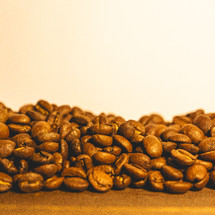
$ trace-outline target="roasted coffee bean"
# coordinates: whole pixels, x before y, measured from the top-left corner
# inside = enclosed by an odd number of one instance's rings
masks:
[[[12,184],[13,180],[10,176],[2,172],[0,172],[0,193],[5,192],[11,189],[12,188]]]
[[[116,158],[116,156],[112,154],[105,152],[99,151],[95,153],[95,155],[94,153],[92,157],[95,163],[102,164],[111,164],[115,162]]]
[[[161,171],[162,175],[166,178],[165,179],[169,180],[173,180],[174,181],[183,179],[183,175],[181,171],[173,167],[168,165],[164,165],[163,167],[162,165]]]
[[[9,174],[14,174],[18,173],[18,170],[15,165],[13,160],[11,160],[4,158],[5,159],[0,159],[0,167],[2,168],[0,168],[3,172],[4,171]]]
[[[8,126],[5,124],[0,122],[0,139],[5,139],[9,137],[10,132]]]
[[[77,156],[75,163],[76,168],[77,167],[80,167],[84,169],[86,171],[92,168],[93,168],[93,163],[92,159],[89,155],[85,154],[84,154]]]
[[[79,139],[81,136],[81,132],[78,128],[72,127],[72,128],[68,134],[65,138],[66,141],[69,142],[73,141],[75,139]]]
[[[132,138],[135,133],[135,128],[131,123],[127,122],[126,122],[122,124],[121,124],[118,130],[118,134],[124,137],[129,140],[132,139]]]
[[[170,135],[168,138],[168,140],[173,142],[180,143],[191,143],[192,142],[190,138],[186,135],[184,134],[177,133]]]
[[[113,142],[113,138],[109,136],[106,135],[96,134],[94,136],[93,134],[91,141],[100,147],[106,147],[111,146]]]
[[[196,157],[190,153],[185,150],[181,149],[176,149],[178,150],[173,149],[171,152],[171,156],[175,162],[182,166],[189,166],[195,163],[196,159]]]
[[[200,148],[200,152],[204,153],[205,152],[214,151],[215,149],[215,137],[209,137],[207,138],[206,138],[199,143],[198,147]]]
[[[143,124],[137,121],[133,120],[128,120],[128,124],[129,122],[132,126],[133,124],[133,126],[135,129],[135,133],[138,134],[144,135],[145,131],[145,128]]]
[[[100,166],[95,166],[94,168],[89,170],[87,173],[88,176],[93,170],[98,170],[104,172],[112,178],[114,178],[114,174],[115,176],[114,171],[114,170],[112,166],[110,165],[98,165]]]
[[[56,142],[47,142],[40,144],[38,147],[39,150],[48,152],[52,153],[57,152],[59,148],[59,144]]]
[[[10,116],[8,120],[9,120],[10,123],[21,124],[25,124],[23,125],[27,124],[26,125],[30,123],[31,120],[30,119],[27,115],[23,114],[14,114]]]
[[[182,144],[178,144],[178,149],[183,149],[187,151],[192,154],[196,154],[199,153],[199,149],[200,151],[199,147],[193,144],[189,144],[183,143]]]
[[[34,105],[30,104],[28,104],[23,106],[19,109],[19,113],[23,114],[27,114],[28,111],[33,110],[34,110]]]
[[[33,125],[33,126],[31,130],[31,134],[33,138],[35,138],[41,133],[47,133],[51,132],[51,128],[50,124],[44,121],[39,121],[37,122]]]
[[[131,184],[132,187],[137,188],[143,188],[147,183],[149,172],[146,177],[144,179],[136,181],[133,180]]]
[[[20,191],[28,193],[33,192],[37,192],[41,190],[43,186],[43,178],[40,174],[31,172],[30,172],[23,174],[19,174],[19,176],[17,178],[18,186],[20,190]]]
[[[112,146],[103,148],[103,151],[106,152],[110,153],[116,156],[119,156],[120,155],[122,150],[121,149],[120,147],[116,146],[110,147]]]
[[[184,125],[181,129],[181,132],[189,137],[192,141],[192,143],[197,144],[203,140],[204,139],[204,135],[203,131],[196,126],[192,124],[188,124]]]
[[[56,151],[53,155],[53,162],[57,165],[58,171],[59,173],[61,171],[63,163],[63,159],[64,160],[61,154],[57,152]]]
[[[22,159],[19,161],[19,164],[18,169],[20,174],[27,173],[28,171],[28,162],[26,160]]]
[[[169,142],[161,142],[163,147],[163,151],[167,154],[169,154],[171,151],[172,150],[177,148],[177,143],[172,142],[168,141]]]
[[[61,176],[66,177],[80,177],[86,179],[87,176],[86,175],[85,171],[80,167],[70,167],[65,169],[61,172]]]
[[[35,107],[37,111],[38,111],[44,115],[49,115],[49,114],[53,109],[52,105],[47,102],[48,101],[43,100],[39,100],[36,105]]]
[[[44,188],[48,190],[55,190],[60,188],[63,183],[64,179],[64,177],[62,177],[52,176],[52,177],[47,179],[44,183]]]
[[[88,179],[91,185],[96,191],[101,192],[106,192],[110,190],[113,186],[113,180],[109,175],[102,171],[98,170],[94,170],[89,174]]]
[[[89,184],[87,180],[79,177],[73,177],[71,178],[65,178],[64,181],[65,186],[72,191],[80,192],[86,190],[88,188]]]
[[[165,181],[164,183],[164,187],[167,192],[178,194],[182,194],[188,192],[186,191],[190,190],[193,185],[192,184],[192,183],[181,181]]]
[[[210,184],[214,189],[215,185],[215,171],[212,171],[210,174],[210,180],[209,178],[210,182]]]
[[[119,189],[124,189],[130,185],[131,183],[131,177],[125,174],[120,175],[116,176],[114,178],[114,188]]]
[[[108,135],[112,135],[113,131],[113,130],[112,126],[104,124],[94,124],[96,125],[92,125],[89,130],[91,134],[99,134]]]
[[[163,132],[161,136],[161,137],[164,141],[168,141],[169,137],[174,135],[177,134],[180,129],[175,130],[177,129],[168,128],[164,131]]]
[[[27,125],[23,125],[15,124],[12,123],[8,125],[8,126],[10,130],[10,132],[18,134],[21,133],[29,133],[31,129],[31,127]]]
[[[210,162],[202,160],[197,159],[195,163],[195,164],[199,164],[205,167],[208,171],[212,170],[213,166],[212,162]]]
[[[71,119],[72,122],[76,122],[78,124],[83,126],[87,125],[90,121],[90,118],[88,116],[81,114],[75,114]]]
[[[129,176],[130,175],[133,179],[138,180],[140,180],[146,177],[147,175],[147,170],[146,170],[143,168],[137,165],[133,164],[126,163],[123,167]]]
[[[125,164],[129,162],[129,156],[127,154],[123,153],[124,154],[121,154],[114,164],[114,171],[116,175],[119,175],[120,174],[122,169]]]
[[[13,153],[16,157],[24,159],[28,159],[32,157],[33,156],[35,152],[35,148],[26,146],[22,147],[14,149]]]
[[[83,146],[85,143],[91,142],[90,141],[92,137],[91,135],[86,135],[82,137],[80,138],[82,139],[80,139]]]
[[[45,142],[59,142],[60,140],[60,135],[58,133],[54,132],[42,132],[44,133],[39,133],[37,136],[37,140],[42,143]]]
[[[183,126],[192,122],[192,121],[189,117],[185,116],[176,116],[174,117],[173,118],[173,123],[176,124],[180,124],[178,125]]]
[[[44,164],[44,165],[34,168],[34,172],[41,174],[44,178],[49,178],[56,174],[58,169],[57,166],[58,165],[52,164]]]
[[[151,168],[155,170],[160,170],[162,167],[163,166],[167,164],[166,159],[165,157],[158,157],[160,158],[152,159],[151,162]]]
[[[214,163],[215,161],[215,151],[208,151],[210,152],[206,152],[199,155],[199,159],[200,158],[203,160],[209,161]]]
[[[213,126],[213,122],[210,118],[210,117],[204,114],[199,114],[201,115],[196,116],[194,120],[193,119],[193,124],[194,124],[200,128],[204,133],[205,134],[207,134]]]
[[[92,155],[97,152],[97,150],[95,146],[93,144],[89,143],[85,143],[82,147],[83,153],[89,155],[90,157],[94,156]]]
[[[2,107],[0,107],[0,121],[1,123],[5,123],[8,119],[9,116],[8,113],[7,109],[6,109]]]
[[[133,144],[141,144],[142,140],[143,142],[144,137],[145,136],[141,135],[135,133],[131,139],[130,142]]]
[[[41,152],[35,153],[34,154],[31,158],[32,161],[38,164],[48,164],[54,162],[54,159],[52,154],[44,151],[39,151]]]
[[[206,178],[204,178],[200,181],[194,184],[193,187],[194,190],[201,190],[202,189],[208,184],[209,180],[209,175],[211,174],[207,173],[208,174],[204,177]]]
[[[36,121],[45,121],[47,117],[47,115],[43,115],[43,114],[37,111],[33,110],[27,110],[26,114],[33,120]]]
[[[203,166],[198,164],[195,164],[187,168],[186,173],[186,179],[190,182],[198,182],[202,180],[206,177],[207,173],[207,169]]]
[[[188,117],[192,119],[193,120],[197,115],[204,114],[204,110],[202,109],[198,109],[198,110],[191,112],[185,115]]]
[[[146,136],[143,140],[143,146],[147,154],[152,158],[157,158],[161,156],[163,152],[162,144],[161,143],[158,138],[152,135],[150,135]]]
[[[131,143],[124,137],[120,135],[115,135],[113,136],[114,144],[115,144],[119,146],[124,152],[132,152],[133,148]]]
[[[38,145],[35,143],[36,142],[32,140],[30,135],[26,133],[20,133],[22,134],[18,134],[14,136],[13,135],[12,141],[14,141],[15,142],[17,147],[25,147],[23,146],[34,147],[34,148]]]
[[[63,139],[61,139],[60,144],[60,152],[63,158],[63,160],[67,160],[68,158],[69,148],[67,142]]]
[[[9,156],[13,153],[14,149],[15,149],[16,143],[10,140],[0,140],[0,158],[5,158]]]
[[[149,173],[148,178],[148,182],[150,186],[153,189],[151,190],[158,191],[163,191],[164,187],[164,178],[162,174],[161,175],[160,171],[151,171],[153,172]]]
[[[64,121],[63,123],[62,121],[60,128],[59,129],[59,133],[62,139],[66,137],[71,131],[73,126],[72,125],[72,124],[66,121]]]
[[[143,168],[148,171],[149,170],[151,169],[151,160],[147,155],[140,153],[132,153],[129,157],[129,159],[130,163],[135,164]]]
[[[74,156],[76,156],[81,155],[82,151],[81,143],[79,139],[74,139],[70,142],[69,146],[70,150],[70,154]]]

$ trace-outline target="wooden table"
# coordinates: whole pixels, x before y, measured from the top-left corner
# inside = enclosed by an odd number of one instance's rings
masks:
[[[198,192],[190,191],[185,194],[179,195],[153,192],[141,189],[134,189],[128,188],[122,191],[116,191],[112,190],[106,193],[96,193],[88,191],[85,191],[81,193],[75,193],[63,191],[56,191],[48,192],[44,191],[37,193],[31,193],[27,194],[10,192],[0,194],[0,215],[8,215],[12,214],[19,215],[32,214],[30,215],[51,214],[53,215],[58,214],[64,215],[70,214],[74,215],[89,214],[108,214],[112,215],[119,214],[148,214],[146,215],[155,214],[161,215],[176,214],[191,214],[189,215],[198,214],[215,214],[215,190],[206,188]]]

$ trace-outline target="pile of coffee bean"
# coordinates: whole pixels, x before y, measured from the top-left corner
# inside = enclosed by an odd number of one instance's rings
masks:
[[[0,193],[11,189],[17,192],[36,192],[42,190],[54,190],[59,189],[78,192],[88,189],[99,192],[106,192],[112,189],[124,189],[128,187],[173,193],[184,193],[190,190],[200,190],[207,186],[211,188],[215,187],[215,113],[206,113],[201,109],[182,115],[174,116],[172,122],[167,122],[158,114],[143,115],[138,121],[134,120],[126,121],[123,117],[104,113],[96,115],[88,111],[84,111],[78,107],[71,107],[67,105],[58,106],[40,99],[35,105],[30,104],[22,106],[17,113],[0,102]]]

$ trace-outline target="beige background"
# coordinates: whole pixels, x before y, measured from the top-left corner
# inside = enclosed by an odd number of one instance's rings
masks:
[[[127,119],[131,118],[138,119],[141,115],[153,112],[159,112],[168,120],[175,114],[180,114],[200,108],[204,108],[208,112],[215,111],[215,100],[213,96],[215,88],[215,0],[188,0],[182,1],[168,0],[130,0],[44,0],[0,0],[0,100],[9,106],[15,109],[26,103],[34,103],[41,98],[46,99],[53,103],[76,105],[96,113],[105,112],[112,112],[122,115]]]

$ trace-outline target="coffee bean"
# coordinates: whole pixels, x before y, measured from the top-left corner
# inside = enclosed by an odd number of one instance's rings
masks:
[[[115,135],[113,136],[114,144],[115,144],[119,146],[124,152],[132,152],[133,148],[131,143],[124,137],[120,135]]]
[[[189,117],[185,116],[176,116],[174,117],[173,118],[173,123],[176,124],[180,124],[178,125],[183,126],[192,122],[192,121]]]
[[[37,140],[42,143],[45,142],[59,142],[60,140],[60,135],[58,133],[54,132],[41,132],[43,133],[39,133],[37,136]]]
[[[83,153],[89,155],[90,157],[94,156],[92,155],[97,152],[97,150],[95,146],[93,144],[89,143],[85,143],[82,147]]]
[[[43,151],[39,151],[41,152],[35,153],[34,154],[31,158],[31,159],[34,163],[41,164],[48,164],[53,162],[54,160],[53,155],[50,153]]]
[[[148,178],[148,182],[150,186],[153,189],[151,190],[158,191],[163,191],[164,187],[164,178],[162,174],[161,175],[160,171],[151,171],[153,172],[149,173]]]
[[[48,152],[53,153],[58,151],[59,145],[57,142],[47,142],[40,144],[38,147],[38,149],[44,151]]]
[[[47,117],[47,115],[43,115],[43,114],[37,111],[33,110],[27,110],[26,114],[33,120],[36,121],[45,121]]]
[[[86,190],[88,188],[89,184],[87,180],[79,177],[73,177],[71,178],[65,178],[64,181],[65,186],[72,191],[80,192]]]
[[[14,114],[10,116],[8,120],[9,120],[9,122],[17,124],[29,124],[31,120],[30,119],[27,115],[23,114]]]
[[[39,100],[36,105],[35,107],[37,111],[44,115],[49,115],[49,114],[53,109],[52,105],[47,102],[48,101],[43,100]]]
[[[196,116],[194,120],[193,119],[193,124],[194,124],[200,128],[204,133],[205,134],[207,134],[209,132],[213,125],[213,121],[210,118],[210,117],[204,114],[199,114],[201,115]]]
[[[145,128],[143,124],[137,121],[133,120],[128,120],[128,124],[129,122],[132,126],[133,124],[133,126],[135,129],[135,133],[138,134],[144,135],[145,131]]]
[[[186,135],[184,134],[177,133],[170,135],[168,138],[168,140],[173,142],[180,143],[191,143],[192,142],[190,138]]]
[[[120,175],[116,176],[114,178],[114,187],[117,189],[124,189],[130,185],[131,183],[131,177],[125,174]]]
[[[84,171],[81,167],[70,167],[65,169],[61,172],[61,176],[66,177],[80,177],[86,179],[86,177],[87,177],[85,172]]]
[[[106,135],[96,134],[94,135],[93,135],[91,140],[94,142],[92,143],[94,143],[100,147],[106,147],[111,146],[113,142],[113,138],[109,136]]]
[[[36,148],[37,144],[36,145],[35,141],[32,140],[30,135],[26,133],[20,133],[22,134],[18,134],[14,136],[13,135],[12,141],[14,141],[15,142],[17,147],[23,147],[25,146],[32,147]]]
[[[206,138],[199,143],[198,147],[200,148],[200,152],[204,153],[205,152],[214,151],[215,149],[215,137],[209,137],[207,138]]]
[[[199,149],[200,151],[199,147],[193,144],[189,144],[183,143],[182,144],[178,144],[178,149],[183,149],[187,151],[192,154],[196,154],[199,153]]]
[[[201,159],[206,161],[215,162],[215,151],[208,151],[210,152],[206,152],[199,155],[199,159],[200,157]]]
[[[207,173],[207,169],[203,166],[198,164],[195,164],[187,168],[186,173],[186,179],[190,182],[198,182],[202,180],[206,177]]]
[[[18,172],[18,170],[15,165],[13,160],[11,160],[4,158],[5,159],[0,159],[0,164],[1,170],[6,172],[7,173],[12,175],[13,174],[19,173]]]
[[[178,150],[173,149],[171,152],[171,156],[175,162],[182,166],[189,166],[195,163],[196,157],[190,153],[185,150],[181,149],[176,149]]]
[[[170,180],[174,180],[172,181],[179,180],[183,179],[183,175],[181,171],[171,166],[165,165],[163,167],[162,165],[161,172],[163,176],[164,174],[165,179]]]
[[[57,166],[58,165],[52,164],[45,164],[43,165],[42,165],[38,167],[34,168],[34,172],[41,174],[44,178],[49,178],[56,174],[58,169]]]
[[[57,165],[58,171],[59,173],[61,171],[63,163],[63,159],[64,160],[61,154],[57,152],[56,151],[53,155],[53,162]]]
[[[7,109],[6,109],[2,107],[0,107],[0,121],[1,123],[5,123],[8,119],[9,116],[8,113]]]
[[[206,178],[204,178],[200,181],[194,184],[193,187],[194,190],[201,190],[202,189],[208,184],[209,180],[209,175],[211,174],[207,173],[208,174],[204,177]]]
[[[151,160],[147,155],[140,153],[132,153],[129,158],[130,163],[135,164],[142,167],[143,168],[148,171],[149,170],[151,169]]]
[[[91,134],[99,134],[108,135],[112,135],[113,131],[113,130],[112,126],[104,124],[96,124],[92,126],[91,125],[90,130],[89,128]]]
[[[164,157],[158,157],[160,158],[152,159],[151,162],[151,168],[155,170],[159,170],[163,167],[162,166],[166,165],[167,161],[166,163],[166,158]]]
[[[31,134],[33,138],[35,138],[41,133],[47,133],[51,132],[51,128],[50,124],[44,121],[39,121],[37,122],[33,125],[33,126],[31,130]]]
[[[17,157],[24,159],[28,159],[32,157],[34,155],[35,151],[36,150],[32,147],[31,147],[26,146],[22,147],[14,149],[13,154]]]
[[[10,140],[0,140],[0,158],[5,158],[9,156],[13,153],[14,149],[15,149],[16,143]]]
[[[18,167],[20,175],[21,174],[29,172],[28,171],[28,162],[26,160],[22,159],[19,161],[19,166]]]
[[[80,167],[84,169],[86,171],[92,168],[93,168],[93,163],[92,159],[89,155],[85,154],[84,154],[77,156],[75,163],[76,168],[77,167]]]
[[[192,183],[181,181],[165,181],[164,183],[164,187],[167,192],[178,194],[182,194],[187,192],[187,191],[191,189],[192,185]]]
[[[146,151],[147,154],[152,158],[157,158],[161,156],[163,152],[162,144],[161,143],[158,139],[158,138],[152,135],[150,135],[146,136],[143,140],[143,146]]]
[[[133,179],[138,180],[140,180],[146,177],[147,175],[147,170],[146,170],[143,168],[137,165],[133,164],[126,163],[123,167],[128,175],[130,175]]]
[[[121,124],[118,130],[118,134],[124,137],[129,140],[132,138],[135,132],[135,128],[131,123],[127,122],[126,122],[122,124]]]
[[[129,156],[127,154],[123,153],[124,154],[121,154],[114,164],[114,171],[116,175],[119,175],[120,174],[122,169],[125,164],[129,162]]]
[[[52,176],[52,177],[47,179],[44,183],[44,188],[48,190],[55,190],[60,188],[64,180],[64,177],[62,177]]]
[[[0,122],[0,139],[5,139],[9,137],[10,132],[8,126],[5,124]]]
[[[72,122],[76,122],[77,124],[85,126],[86,125],[90,122],[90,118],[88,116],[81,114],[75,114],[72,118],[71,120]]]
[[[170,153],[172,150],[177,148],[177,143],[172,142],[168,141],[166,142],[161,142],[163,147],[163,149],[166,154],[170,154]]]
[[[112,154],[105,152],[98,151],[97,153],[96,151],[95,155],[94,153],[92,157],[95,162],[99,164],[111,164],[115,162],[116,158],[116,156]]]
[[[106,152],[110,153],[116,156],[119,156],[120,155],[122,150],[121,149],[120,147],[116,146],[114,146],[110,147],[112,146],[103,148],[103,151]]]
[[[27,125],[23,125],[15,124],[12,123],[8,125],[8,126],[10,130],[10,132],[17,134],[22,133],[29,133],[31,131],[31,127]]]
[[[199,164],[205,167],[208,171],[212,170],[213,166],[214,165],[210,162],[202,160],[197,159],[195,163],[195,164]]]
[[[11,189],[12,188],[12,184],[13,180],[10,176],[2,172],[0,172],[0,193],[5,192]]]

